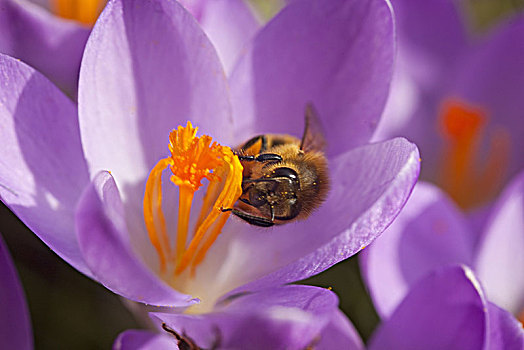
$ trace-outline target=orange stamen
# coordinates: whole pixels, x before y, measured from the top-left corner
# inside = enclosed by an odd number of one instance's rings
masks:
[[[213,143],[209,136],[196,137],[197,128],[193,128],[192,124],[188,122],[186,127],[179,127],[171,132],[169,148],[171,152],[171,156],[160,161],[153,169],[147,181],[144,199],[144,217],[151,241],[159,255],[161,268],[166,265],[166,256],[169,256],[169,260],[176,275],[182,273],[192,261],[198,258],[198,263],[194,263],[193,270],[196,265],[202,261],[206,253],[218,236],[230,213],[223,213],[220,207],[232,207],[241,194],[242,167],[238,159],[229,148]],[[161,207],[161,187],[160,182],[161,174],[168,166],[172,173],[171,180],[179,189],[179,202],[176,249],[172,256]],[[195,192],[201,187],[204,178],[210,182],[206,192],[198,221],[193,231],[193,235],[186,250],[189,233],[189,223],[191,208]],[[197,250],[206,236],[203,249]]]
[[[485,112],[479,108],[464,103],[455,99],[445,101],[443,105],[440,119],[441,125],[441,131],[445,141],[445,147],[441,170],[440,184],[462,208],[468,208],[483,203],[496,194],[498,187],[501,183],[507,169],[509,157],[509,136],[500,130],[492,136],[489,151],[486,158],[482,159],[484,166],[479,166],[479,154],[483,132],[487,123],[487,117]]]
[[[184,254],[187,241],[189,227],[190,211],[194,194],[194,192],[189,188],[182,185],[179,189],[179,203],[178,220],[177,231],[176,252],[175,256],[178,262]]]
[[[75,20],[87,25],[93,25],[101,12],[107,0],[53,0],[53,12],[57,15],[63,18]]]
[[[179,187],[179,205],[176,256],[179,260],[184,253],[187,240],[190,214],[191,205],[194,194],[200,187],[204,178],[213,179],[214,177],[210,170],[215,168],[220,164],[215,150],[215,143],[210,148],[211,138],[205,135],[197,139],[196,136],[197,128],[193,128],[189,121],[186,128],[180,126],[170,134],[170,143],[169,147],[173,164],[171,168],[173,175],[170,180]]]
[[[225,149],[224,160],[227,160],[217,172],[220,178],[226,179],[222,189],[213,205],[212,209],[204,220],[198,227],[189,248],[177,267],[176,273],[179,273],[185,269],[193,259],[196,259],[193,264],[193,268],[199,264],[209,249],[216,239],[230,214],[230,212],[222,212],[221,208],[228,208],[232,207],[241,194],[242,171],[239,172],[234,170],[243,169],[237,157],[233,155],[229,149]],[[216,225],[202,247],[197,253],[197,248],[207,232],[211,229],[214,224]],[[209,198],[205,198],[206,201],[210,202]],[[216,191],[215,185],[213,188]]]
[[[234,165],[228,163],[229,167],[228,172],[233,174],[233,176],[229,176],[225,186],[225,190],[221,192],[219,197],[215,205],[215,210],[220,210],[221,215],[214,227],[211,233],[200,249],[196,254],[192,266],[192,272],[202,261],[207,252],[218,237],[222,228],[230,216],[231,212],[222,212],[222,208],[232,207],[242,193],[242,187],[237,185],[242,183],[242,172],[234,172],[235,168],[242,168],[240,163],[238,157],[233,157],[232,161],[238,163]]]
[[[143,203],[145,224],[149,235],[150,240],[158,253],[160,261],[160,268],[164,273],[166,266],[166,255],[168,255],[170,250],[170,245],[167,233],[165,221],[161,206],[162,200],[161,177],[162,173],[171,163],[171,158],[166,158],[159,161],[152,170],[146,184],[146,188]]]

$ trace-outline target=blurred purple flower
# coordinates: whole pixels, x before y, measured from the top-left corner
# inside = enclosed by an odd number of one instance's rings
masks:
[[[0,91],[1,138],[6,146],[0,157],[0,195],[4,203],[55,252],[79,270],[119,294],[132,300],[152,305],[187,307],[200,300],[193,312],[210,311],[218,300],[232,293],[257,290],[309,277],[354,254],[375,239],[394,219],[410,194],[419,173],[419,160],[416,146],[402,138],[367,145],[377,123],[387,96],[394,54],[393,25],[389,4],[385,0],[324,2],[308,0],[291,4],[263,28],[243,52],[228,82],[214,48],[195,20],[178,3],[168,0],[116,0],[109,2],[93,29],[85,49],[79,82],[78,115],[76,106],[37,72],[20,62],[6,56],[0,56],[0,73],[7,88]],[[300,135],[303,128],[303,110],[309,100],[315,105],[325,125],[332,186],[328,200],[307,220],[263,231],[238,220],[229,220],[219,238],[191,277],[181,278],[160,273],[159,256],[149,240],[144,221],[142,205],[146,180],[155,163],[166,155],[169,131],[190,119],[206,133],[222,144],[237,145],[254,135],[267,132]],[[175,238],[176,196],[165,194],[162,204],[171,238]]]
[[[92,26],[105,5],[105,0],[84,1],[70,0],[0,0],[0,52],[20,59],[45,75],[55,84],[72,96],[76,98],[81,58]],[[231,70],[234,60],[242,48],[260,27],[260,23],[242,0],[192,0],[182,2],[195,16],[215,46],[227,72]]]
[[[376,241],[362,253],[363,273],[378,312],[382,317],[387,318],[402,299],[412,284],[434,269],[445,265],[461,263],[473,267],[486,291],[489,300],[510,312],[522,321],[524,320],[524,276],[521,271],[524,264],[524,181],[524,171],[506,188],[489,213],[484,214],[488,217],[479,233],[475,232],[479,224],[462,214],[444,193],[434,186],[424,183],[419,183],[403,211],[380,239]]]
[[[180,336],[184,335],[187,341],[192,341],[201,348],[232,349],[305,349],[309,344],[316,349],[363,349],[362,341],[351,324],[337,307],[338,300],[335,294],[326,289],[306,286],[284,286],[261,290],[257,292],[235,296],[216,305],[213,311],[204,315],[196,315],[165,313],[151,313],[150,315],[158,326],[160,333],[136,330],[129,330],[121,334],[115,342],[114,348],[119,350],[142,349],[170,349],[177,343],[175,336],[160,328],[162,323]]]
[[[0,0],[0,52],[18,58],[27,63],[45,75],[61,88],[73,96],[76,96],[80,63],[85,45],[91,28],[77,21],[63,18],[58,15],[58,9],[54,4],[61,1],[45,0]],[[64,2],[74,3],[68,0]]]
[[[420,147],[423,164],[421,178],[435,183],[448,192],[461,207],[467,209],[483,205],[496,197],[507,181],[524,167],[524,159],[521,155],[524,144],[524,124],[521,119],[524,102],[520,95],[524,89],[524,75],[518,73],[524,59],[524,16],[520,14],[512,16],[488,33],[474,36],[461,12],[464,1],[438,0],[419,1],[413,0],[394,0],[393,5],[398,25],[398,58],[390,96],[383,118],[374,139],[378,140],[402,135],[412,140]]]
[[[399,349],[446,349],[450,350],[475,349],[493,350],[497,349],[512,350],[521,350],[524,346],[524,332],[521,325],[507,312],[499,308],[487,300],[479,284],[471,270],[463,266],[449,266],[436,270],[422,278],[412,285],[408,292],[389,317],[381,323],[369,341],[368,350],[390,349],[394,350]]]
[[[28,308],[25,300],[25,296],[17,274],[6,246],[0,235],[0,330],[0,343],[4,349],[28,350],[33,349],[32,333]]]

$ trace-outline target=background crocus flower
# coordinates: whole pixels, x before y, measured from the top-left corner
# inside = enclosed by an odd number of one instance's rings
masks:
[[[395,0],[393,4],[398,24],[399,54],[391,96],[375,139],[404,135],[420,145],[423,161],[422,178],[437,184],[446,191],[462,208],[469,209],[486,204],[498,194],[506,182],[524,167],[522,156],[524,125],[521,121],[522,101],[519,94],[524,88],[524,76],[518,73],[524,57],[524,46],[521,39],[524,34],[524,18],[521,13],[510,16],[490,30],[481,34],[475,33],[467,18],[466,3],[474,5],[476,1],[451,1],[433,0],[421,2],[408,0]]]
[[[524,246],[524,173],[521,173],[505,190],[494,205],[480,233],[476,231],[476,223],[472,221],[459,210],[444,193],[434,186],[424,183],[419,183],[404,210],[381,238],[363,252],[363,273],[378,313],[385,318],[389,317],[412,284],[434,269],[445,265],[459,263],[471,266],[478,276],[486,291],[489,300],[510,312],[522,322],[524,309],[524,278],[521,271],[524,264],[522,250]]]
[[[306,278],[354,254],[380,234],[402,208],[418,176],[419,162],[417,147],[404,139],[395,139],[375,144],[367,144],[380,115],[388,90],[394,50],[393,25],[389,4],[384,1],[333,1],[326,5],[312,0],[293,3],[264,27],[241,57],[228,83],[215,50],[194,19],[176,2],[165,0],[148,1],[117,0],[109,2],[93,29],[85,50],[80,77],[77,121],[76,106],[33,69],[6,56],[0,57],[0,70],[9,89],[1,89],[2,138],[8,147],[0,163],[0,193],[4,202],[45,242],[58,254],[78,269],[120,295],[139,302],[161,306],[192,307],[193,312],[211,311],[215,303],[232,292],[253,291]],[[223,145],[237,145],[258,133],[288,132],[299,136],[303,128],[303,110],[309,100],[315,105],[325,126],[330,147],[328,151],[333,188],[325,204],[306,221],[293,223],[265,231],[236,220],[230,220],[193,275],[185,279],[162,274],[158,254],[149,240],[145,226],[142,206],[146,181],[153,166],[166,156],[169,132],[189,119]],[[176,215],[176,197],[166,192],[162,204],[167,220]],[[174,223],[167,223],[170,238],[175,241]]]
[[[58,86],[71,95],[76,96],[80,63],[85,45],[92,25],[105,4],[105,1],[46,0],[42,1],[16,0],[0,0],[0,52],[20,59],[32,66],[44,74]]]
[[[286,286],[261,290],[253,293],[242,294],[218,304],[212,312],[205,315],[195,315],[164,313],[151,313],[150,315],[158,326],[159,333],[136,330],[129,330],[121,334],[115,343],[115,349],[148,349],[169,348],[176,344],[176,338],[160,326],[163,323],[180,336],[184,336],[201,348],[234,349],[248,349],[252,348],[269,349],[304,349],[311,345],[316,349],[331,349],[339,347],[347,349],[363,349],[362,341],[350,323],[337,308],[338,301],[335,294],[326,289],[306,286]]]
[[[436,270],[422,278],[412,285],[403,299],[388,318],[381,323],[369,341],[368,349],[487,349],[509,349],[514,350],[521,349],[524,345],[524,333],[520,324],[507,312],[488,301],[473,273],[469,268],[462,266],[449,266]]]
[[[33,349],[33,344],[31,327],[29,314],[25,299],[24,293],[17,274],[6,247],[0,235],[0,338],[0,343],[4,349],[13,349],[28,350]]]
[[[106,3],[106,0],[42,0],[0,0],[0,52],[21,59],[42,73],[71,96],[76,97],[80,64],[84,48],[91,29]],[[244,44],[252,37],[260,27],[260,23],[246,3],[241,0],[194,0],[181,2],[193,14],[212,41],[226,70],[230,71],[233,63]]]

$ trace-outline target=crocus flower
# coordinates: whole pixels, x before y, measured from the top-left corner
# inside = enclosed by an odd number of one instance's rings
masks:
[[[524,55],[524,16],[520,14],[511,16],[490,31],[475,35],[462,11],[465,1],[431,0],[427,1],[395,0],[393,5],[398,23],[399,57],[391,95],[376,139],[403,135],[420,145],[423,162],[422,178],[437,184],[447,192],[462,208],[469,209],[484,205],[496,197],[507,181],[523,168],[524,162],[521,152],[524,147],[524,124],[521,119],[524,104],[520,95],[524,88],[524,75],[520,73]]]
[[[106,3],[106,0],[0,0],[0,52],[21,59],[45,75],[57,85],[73,97],[76,97],[80,64],[86,42],[92,27]],[[260,23],[246,4],[241,0],[192,0],[182,2],[195,16],[215,46],[226,70],[229,72],[236,57],[246,43],[260,27]]]
[[[42,1],[16,0],[0,0],[0,52],[20,59],[32,66],[44,74],[63,90],[74,96],[77,90],[79,69],[83,51],[92,25],[105,2],[101,0],[87,0],[83,1],[65,0],[46,0]]]
[[[191,309],[194,314],[210,311],[215,303],[229,294],[276,286],[311,276],[352,255],[376,238],[400,211],[413,187],[419,172],[418,148],[402,138],[367,145],[385,103],[391,74],[394,49],[393,24],[389,4],[384,0],[323,2],[310,0],[292,3],[262,29],[240,58],[228,82],[215,50],[192,16],[172,0],[110,0],[94,27],[84,52],[79,83],[78,108],[39,73],[17,60],[1,55],[0,72],[4,82],[0,97],[1,138],[6,146],[0,162],[0,197],[47,245],[74,267],[124,297],[147,304]],[[239,169],[227,146],[238,145],[260,132],[302,134],[304,106],[309,102],[315,104],[326,130],[332,189],[325,203],[310,218],[263,231],[238,220],[229,220],[219,207],[234,199]],[[195,174],[210,179],[210,185],[200,188]],[[197,139],[190,124],[200,127]],[[195,218],[202,207],[202,221]],[[196,151],[194,157],[180,151]],[[203,199],[215,197],[216,203]]]
[[[180,341],[191,342],[200,348],[233,349],[305,349],[309,346],[319,349],[332,349],[336,348],[353,349],[363,349],[362,341],[351,324],[337,307],[338,301],[336,295],[327,289],[305,286],[284,286],[236,296],[216,305],[213,311],[205,315],[195,315],[164,313],[150,313],[151,317],[158,326],[159,332],[155,333],[142,330],[128,330],[121,334],[116,341],[114,348],[123,350],[138,349],[171,349]],[[183,337],[183,340],[177,340],[176,336]]]
[[[0,236],[0,310],[0,343],[4,349],[13,349],[28,350],[33,349],[32,333],[29,314],[23,290],[5,243]]]
[[[383,318],[388,318],[413,283],[434,269],[449,264],[461,263],[470,266],[477,274],[485,289],[489,300],[510,312],[522,322],[524,309],[524,277],[522,273],[524,258],[522,251],[524,247],[524,173],[520,173],[505,190],[492,208],[481,232],[475,232],[476,223],[462,213],[444,193],[432,185],[424,183],[419,183],[404,210],[381,238],[363,252],[363,274],[378,312]]]
[[[524,347],[524,332],[521,325],[507,312],[488,301],[479,283],[471,270],[464,266],[453,265],[437,269],[419,280],[411,286],[408,292],[392,313],[389,318],[383,321],[369,340],[368,349],[373,350],[378,349],[494,349],[517,350]]]
[[[151,313],[151,317],[157,321],[161,333],[133,330],[122,333],[115,343],[115,349],[127,350],[136,349],[170,349],[177,343],[176,336],[201,348],[234,349],[254,348],[275,349],[306,349],[308,345],[316,349],[338,349],[359,350],[365,347],[349,321],[336,307],[336,298],[331,292],[314,287],[298,286],[286,286],[271,290],[264,290],[232,299],[221,305],[217,305],[216,310],[204,316]],[[520,324],[506,311],[489,302],[472,270],[462,265],[453,265],[437,269],[414,283],[389,318],[384,320],[370,337],[368,350],[393,349],[495,349],[520,350],[524,344],[524,333]]]

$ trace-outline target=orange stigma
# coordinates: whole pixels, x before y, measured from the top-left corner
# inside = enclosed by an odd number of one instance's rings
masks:
[[[238,158],[229,147],[222,146],[212,141],[211,137],[205,135],[196,138],[197,128],[193,128],[192,124],[188,122],[186,127],[180,126],[169,134],[169,149],[172,155],[159,161],[152,170],[147,180],[143,204],[145,224],[151,241],[157,252],[159,257],[161,272],[171,271],[177,276],[191,266],[192,275],[195,269],[203,260],[207,252],[215,241],[229,217],[230,212],[224,212],[220,209],[232,207],[242,193],[242,166]],[[178,187],[179,201],[176,241],[174,249],[171,245],[162,208],[162,189],[161,178],[162,174],[168,167],[171,171],[170,181]],[[189,227],[189,221],[194,194],[201,188],[204,178],[209,181],[198,218],[192,232]],[[190,231],[192,235],[188,244],[188,239]]]
[[[105,6],[106,0],[53,0],[52,5],[53,12],[58,16],[62,17],[62,18],[75,20],[87,25],[91,26],[94,24],[103,8]]]
[[[447,191],[454,200],[464,209],[471,208],[486,202],[496,195],[507,171],[509,161],[510,141],[508,133],[501,129],[492,132],[487,152],[481,150],[483,134],[487,123],[487,117],[485,111],[475,106],[469,105],[457,99],[447,99],[442,106],[440,120],[441,133],[445,143],[441,165],[441,175],[439,181],[442,188]]]

